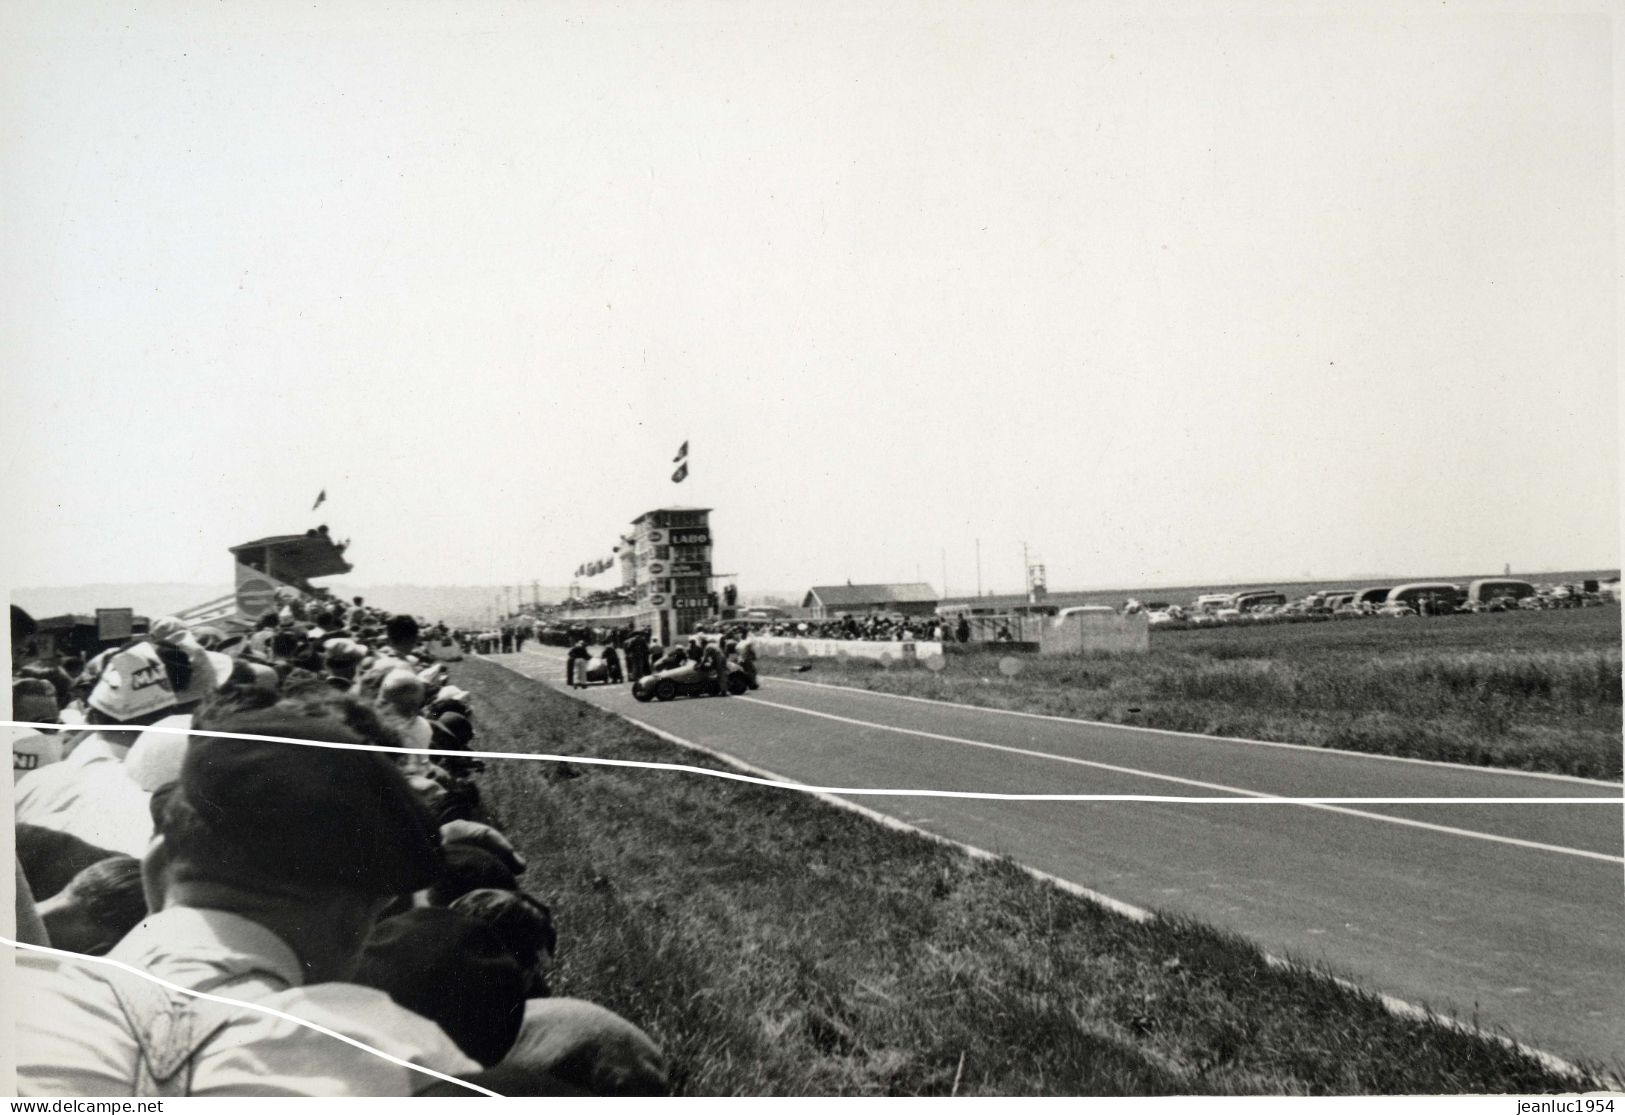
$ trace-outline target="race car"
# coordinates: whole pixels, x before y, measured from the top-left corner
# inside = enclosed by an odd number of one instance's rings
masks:
[[[668,701],[679,696],[719,696],[718,681],[705,676],[696,664],[691,662],[641,678],[632,686],[633,697],[642,702],[653,700]],[[749,687],[747,677],[737,664],[729,661],[727,677],[728,693],[738,695],[745,693]]]

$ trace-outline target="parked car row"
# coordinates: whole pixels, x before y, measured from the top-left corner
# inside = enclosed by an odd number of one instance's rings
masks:
[[[1234,594],[1206,594],[1187,605],[1157,604],[1146,605],[1151,626],[1198,627],[1380,618],[1405,618],[1466,613],[1474,614],[1591,606],[1618,603],[1618,595],[1593,581],[1574,584],[1537,584],[1510,578],[1484,578],[1462,585],[1446,582],[1415,582],[1399,585],[1316,592],[1292,601],[1274,590],[1255,590]]]

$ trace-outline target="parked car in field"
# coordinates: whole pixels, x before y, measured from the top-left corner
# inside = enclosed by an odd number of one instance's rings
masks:
[[[1531,582],[1507,578],[1482,578],[1469,582],[1466,595],[1467,602],[1488,605],[1497,600],[1508,600],[1515,604],[1519,600],[1536,594],[1536,587]]]
[[[1391,618],[1398,618],[1415,617],[1418,613],[1408,604],[1403,601],[1395,601],[1390,603],[1386,603],[1376,610],[1376,615]]]
[[[1287,597],[1283,593],[1273,590],[1254,590],[1235,594],[1233,606],[1239,611],[1244,613],[1269,608],[1278,607],[1287,604]]]
[[[1457,584],[1442,582],[1414,582],[1395,587],[1388,594],[1385,603],[1405,603],[1419,614],[1434,615],[1447,615],[1453,613],[1465,595]]]
[[[642,702],[653,700],[668,701],[680,696],[720,696],[719,682],[706,676],[697,665],[691,662],[640,678],[633,686],[633,697]],[[737,664],[729,662],[727,677],[728,692],[736,696],[748,690],[748,680]]]

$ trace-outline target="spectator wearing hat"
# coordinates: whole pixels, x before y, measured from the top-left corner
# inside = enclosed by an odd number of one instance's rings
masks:
[[[547,997],[550,993],[543,964],[554,956],[557,946],[557,934],[549,908],[534,896],[522,890],[484,888],[468,892],[450,904],[450,908],[490,927],[525,974],[525,998]]]
[[[469,892],[484,889],[516,890],[518,885],[514,874],[494,852],[470,843],[451,843],[443,849],[444,867],[437,879],[421,893],[419,905],[446,907]]]
[[[200,736],[187,749],[178,784],[164,791],[157,836],[142,866],[152,914],[113,948],[108,957],[180,986],[257,1004],[319,1024],[406,1061],[461,1077],[479,1068],[436,1025],[398,1006],[384,993],[350,983],[373,921],[394,895],[427,887],[440,871],[439,833],[391,761],[377,752],[311,747],[265,740]],[[18,992],[36,1007],[15,1043],[19,1094],[63,1096],[158,1095],[407,1095],[422,1089],[429,1078],[297,1023],[246,1008],[204,1002],[119,970],[27,953],[17,963]],[[282,706],[225,720],[219,731],[354,745],[363,741],[336,719]]]
[[[330,640],[326,645],[323,656],[323,663],[328,684],[336,690],[347,692],[355,685],[357,669],[365,656],[365,649],[349,638]]]
[[[83,738],[62,761],[21,776],[16,786],[15,821],[71,834],[92,845],[125,855],[140,856],[145,850],[153,828],[145,794],[126,774],[123,763],[139,733],[110,729],[164,724],[177,707],[176,680],[186,692],[192,684],[190,664],[178,648],[169,647],[168,662],[151,643],[140,642],[116,652],[102,669],[89,698],[88,721],[93,728],[106,727]]]
[[[354,977],[356,983],[385,992],[398,1005],[437,1024],[467,1056],[488,1067],[500,1061],[512,1045],[523,1021],[525,976],[493,928],[462,913],[442,908],[419,908],[383,920],[372,928]]]

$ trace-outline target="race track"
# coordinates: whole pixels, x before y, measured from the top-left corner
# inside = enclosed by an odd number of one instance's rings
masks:
[[[1602,783],[1000,713],[772,677],[746,697],[639,704],[625,685],[573,691],[584,700],[799,783],[818,786],[1022,794],[1090,794],[1222,798],[1229,802],[1049,801],[851,795],[851,800],[947,838],[989,850],[1134,906],[1183,915],[1243,934],[1275,955],[1319,963],[1365,987],[1485,1025],[1560,1057],[1617,1063],[1625,1059],[1625,813],[1620,787]],[[490,659],[548,684],[563,685],[564,651],[544,646]],[[1513,803],[1295,804],[1266,798],[1517,798]]]

